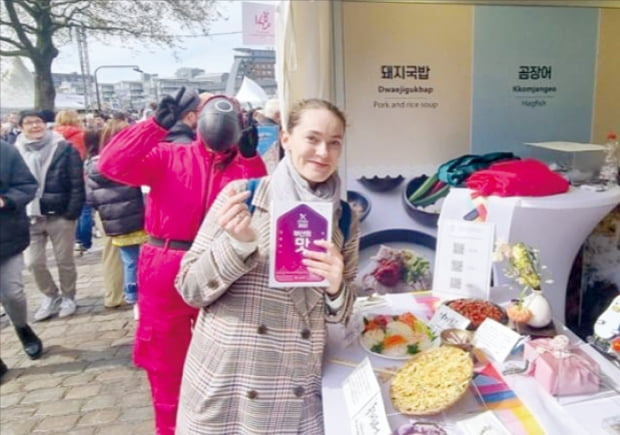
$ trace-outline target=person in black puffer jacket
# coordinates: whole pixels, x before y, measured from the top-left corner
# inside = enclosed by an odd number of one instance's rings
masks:
[[[0,301],[16,330],[18,336],[24,347],[24,351],[30,358],[35,359],[41,355],[42,349],[42,343],[27,323],[27,303],[23,288],[22,274],[23,268],[23,252],[29,244],[30,239],[28,218],[25,211],[26,204],[34,198],[38,183],[31,173],[15,147],[7,142],[0,140]],[[0,359],[0,377],[6,372],[6,367]]]
[[[139,187],[129,186],[112,181],[101,174],[97,167],[99,156],[95,155],[87,159],[85,163],[87,202],[99,212],[105,234],[112,238],[112,244],[119,247],[120,255],[123,265],[123,288],[125,303],[132,304],[137,301],[137,263],[140,245],[146,241],[146,234],[144,230],[144,206],[143,195]],[[104,129],[100,141],[103,147],[111,138],[128,125],[125,121],[110,120]]]
[[[25,254],[27,267],[31,270],[38,289],[45,295],[40,308],[33,316],[36,321],[47,319],[58,311],[59,317],[65,317],[73,314],[76,310],[75,300],[77,273],[73,254],[76,220],[80,214],[84,201],[84,184],[82,164],[79,154],[61,135],[46,128],[42,115],[38,111],[21,111],[19,123],[23,133],[18,136],[15,145],[28,167],[38,182],[38,188],[34,199],[28,204],[26,211],[30,219],[30,245]],[[59,286],[55,283],[47,266],[46,257],[46,247],[48,238],[52,241],[53,249],[59,274]]]

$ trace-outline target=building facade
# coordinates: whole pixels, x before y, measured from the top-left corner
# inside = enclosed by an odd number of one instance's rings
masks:
[[[78,73],[53,73],[53,79],[56,90],[71,94],[86,95],[85,88],[91,93],[85,98],[91,111],[100,107],[104,110],[135,109],[142,109],[150,102],[159,100],[165,95],[173,95],[182,87],[193,88],[199,91],[234,96],[240,87],[244,77],[248,77],[258,83],[270,97],[276,95],[277,87],[275,79],[275,50],[258,50],[246,48],[236,48],[233,63],[229,72],[219,73],[206,73],[202,68],[186,67],[177,69],[173,77],[161,77],[157,74],[141,73],[141,80],[125,80],[115,83],[107,83],[95,82],[94,76],[85,77]]]

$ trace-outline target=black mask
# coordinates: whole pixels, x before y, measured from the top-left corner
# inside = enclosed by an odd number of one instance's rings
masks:
[[[219,152],[225,151],[238,143],[241,136],[241,124],[240,109],[238,105],[225,96],[219,95],[209,99],[200,113],[198,119],[197,131],[202,143],[212,150]]]

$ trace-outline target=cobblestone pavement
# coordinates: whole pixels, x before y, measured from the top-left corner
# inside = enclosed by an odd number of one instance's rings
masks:
[[[144,372],[133,366],[131,356],[135,322],[132,311],[128,306],[109,310],[103,306],[103,291],[100,261],[101,253],[101,240],[96,238],[94,247],[76,260],[78,269],[77,296],[77,313],[66,319],[53,318],[46,321],[30,324],[43,341],[45,351],[39,360],[33,361],[26,356],[6,315],[0,317],[0,356],[9,368],[0,385],[0,435],[43,433],[86,435],[113,434],[153,434],[153,417],[148,383]],[[25,271],[24,278],[30,319],[39,306],[41,295],[35,287],[29,272]],[[57,279],[56,269],[48,249],[48,259],[53,275]]]

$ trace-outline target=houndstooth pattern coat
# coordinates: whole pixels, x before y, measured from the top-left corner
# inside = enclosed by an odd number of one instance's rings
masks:
[[[352,218],[349,238],[343,247],[343,235],[335,222],[332,241],[341,248],[344,259],[345,303],[336,314],[326,308],[324,288],[308,287],[277,289],[268,287],[270,224],[270,177],[265,177],[257,186],[252,202],[255,207],[251,222],[258,236],[258,250],[244,261],[236,254],[224,233],[219,231],[215,220],[227,194],[221,193],[205,218],[191,249],[184,257],[177,280],[177,287],[188,304],[203,308],[199,316],[185,363],[177,422],[177,434],[323,434],[321,393],[321,376],[323,352],[326,342],[326,322],[343,322],[349,317],[355,297],[353,283],[357,271],[359,236],[359,224],[356,215]],[[245,188],[246,180],[231,183],[239,191]]]

